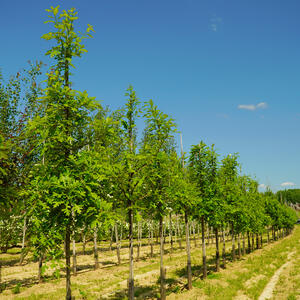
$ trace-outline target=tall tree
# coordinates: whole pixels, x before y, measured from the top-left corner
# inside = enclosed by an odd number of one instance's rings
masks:
[[[176,126],[173,119],[159,110],[152,100],[146,103],[145,109],[146,127],[145,129],[142,150],[146,158],[147,164],[145,168],[146,183],[147,189],[152,192],[147,198],[145,203],[148,211],[159,221],[160,249],[160,289],[161,299],[166,299],[165,280],[165,270],[163,261],[164,251],[163,218],[167,213],[170,205],[168,202],[170,190],[170,184],[169,171],[172,167],[172,153],[174,153],[174,133],[176,129]]]
[[[36,166],[35,174],[38,180],[37,184],[44,187],[42,197],[38,197],[36,205],[42,211],[47,211],[51,226],[62,228],[64,232],[66,267],[66,300],[71,299],[71,292],[70,241],[72,231],[93,209],[97,210],[98,196],[87,186],[93,184],[87,182],[78,172],[81,163],[84,156],[83,151],[87,143],[84,135],[91,122],[91,114],[99,105],[85,92],[79,92],[71,88],[70,71],[74,57],[80,57],[86,51],[82,42],[83,38],[90,37],[90,31],[94,30],[89,24],[85,35],[80,35],[74,31],[74,22],[78,19],[76,9],[64,10],[60,13],[58,5],[47,10],[50,14],[47,23],[53,24],[55,30],[42,36],[47,40],[53,40],[54,45],[46,54],[53,58],[55,63],[48,75],[47,84],[42,101],[44,109],[44,115],[35,117],[31,124],[30,129],[38,135],[40,140],[39,148],[41,155],[44,159],[44,163]]]

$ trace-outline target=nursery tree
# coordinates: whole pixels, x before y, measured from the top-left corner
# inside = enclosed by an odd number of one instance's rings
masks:
[[[214,203],[216,195],[216,154],[212,145],[212,149],[202,141],[197,145],[192,146],[190,153],[189,164],[190,176],[192,181],[196,184],[197,188],[198,196],[200,200],[197,205],[197,217],[200,217],[201,221],[202,235],[203,259],[203,278],[206,278],[207,274],[206,254],[205,243],[205,222],[207,222],[214,208]]]
[[[71,88],[70,73],[70,68],[73,64],[73,57],[79,57],[86,51],[82,43],[83,38],[90,37],[90,31],[94,30],[89,24],[85,35],[80,35],[74,31],[74,22],[78,19],[76,9],[64,10],[60,13],[58,5],[47,10],[50,14],[47,23],[53,24],[55,30],[43,36],[44,39],[53,41],[54,45],[46,54],[55,60],[55,64],[47,75],[47,83],[41,103],[44,110],[44,115],[34,118],[29,129],[39,136],[39,144],[37,148],[40,152],[40,157],[43,163],[39,163],[33,171],[39,185],[44,186],[43,197],[37,197],[37,207],[42,211],[46,210],[52,226],[62,228],[64,233],[66,264],[66,300],[71,299],[70,272],[70,240],[71,234],[76,224],[80,224],[81,219],[86,220],[86,214],[91,214],[91,210],[97,211],[97,207],[99,200],[98,196],[89,189],[85,180],[78,172],[82,159],[81,152],[86,145],[87,141],[84,137],[91,120],[91,112],[98,107],[97,103],[84,92],[75,91]]]
[[[170,174],[169,170],[173,167],[172,155],[170,154],[174,153],[174,134],[176,127],[174,120],[159,110],[152,100],[146,103],[145,110],[146,126],[145,130],[142,150],[146,158],[147,164],[145,168],[146,180],[147,189],[152,193],[146,198],[146,205],[147,209],[155,218],[159,220],[160,248],[160,287],[161,299],[166,299],[165,282],[165,271],[163,263],[163,258],[164,252],[163,245],[164,241],[163,232],[163,218],[166,214],[170,205],[167,200],[170,199]]]

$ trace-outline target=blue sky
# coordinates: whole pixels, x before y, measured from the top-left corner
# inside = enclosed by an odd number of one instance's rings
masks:
[[[152,99],[160,109],[174,118],[183,136],[184,148],[187,152],[190,146],[202,140],[209,144],[214,143],[220,155],[238,152],[244,173],[256,177],[261,184],[269,185],[274,190],[292,187],[300,187],[299,127],[300,123],[300,2],[296,0],[225,0],[221,1],[211,0],[132,0],[40,1],[2,0],[0,18],[1,45],[0,50],[0,67],[5,76],[13,74],[26,66],[28,60],[48,61],[44,54],[50,45],[39,37],[50,30],[50,25],[43,24],[47,17],[46,8],[60,4],[62,8],[75,7],[79,13],[78,29],[83,31],[88,23],[93,25],[96,32],[93,39],[86,41],[87,54],[77,61],[73,79],[75,89],[84,90],[113,109],[121,107],[125,100],[124,93],[129,84],[133,85],[141,101]]]

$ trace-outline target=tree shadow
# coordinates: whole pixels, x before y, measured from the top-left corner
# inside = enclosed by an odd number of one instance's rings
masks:
[[[153,299],[157,298],[157,295],[159,291],[157,287],[154,285],[147,286],[143,285],[136,285],[134,289],[134,295],[135,299]],[[105,297],[101,297],[100,299],[118,300],[123,299],[127,299],[128,293],[128,289],[124,289],[113,292],[109,295]]]

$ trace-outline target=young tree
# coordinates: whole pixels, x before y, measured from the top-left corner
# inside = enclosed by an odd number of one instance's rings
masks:
[[[164,249],[163,218],[167,213],[170,206],[167,199],[170,199],[170,184],[169,171],[172,167],[171,153],[174,153],[174,134],[176,126],[173,120],[167,115],[161,112],[151,99],[146,105],[146,113],[145,111],[146,125],[143,143],[142,150],[146,158],[147,164],[144,170],[146,181],[147,190],[151,191],[151,195],[148,196],[145,201],[147,209],[154,217],[159,220],[160,250],[160,289],[161,299],[166,299],[165,282],[165,270],[163,262]]]
[[[189,167],[191,179],[197,187],[198,196],[200,200],[197,205],[197,217],[201,219],[202,237],[202,244],[203,266],[203,278],[206,278],[207,274],[206,254],[205,241],[205,224],[209,219],[213,210],[214,206],[214,202],[216,195],[216,183],[215,185],[216,177],[216,154],[213,148],[208,147],[205,143],[201,141],[198,145],[192,146],[190,153],[189,163]]]
[[[38,184],[44,187],[42,198],[38,198],[36,209],[47,212],[51,221],[51,226],[62,228],[64,232],[66,267],[66,300],[71,299],[71,291],[70,278],[71,274],[70,259],[70,241],[72,231],[93,211],[97,211],[99,197],[88,187],[94,183],[86,181],[82,174],[78,173],[85,156],[82,152],[87,143],[84,135],[91,121],[91,113],[98,107],[97,103],[84,92],[75,91],[71,88],[70,71],[74,57],[79,57],[86,51],[82,43],[83,38],[90,37],[90,31],[94,30],[89,24],[85,35],[79,35],[74,30],[74,22],[78,19],[76,9],[64,10],[60,13],[59,6],[47,10],[50,14],[48,22],[54,25],[54,31],[44,35],[44,39],[54,41],[54,45],[46,54],[53,58],[56,63],[48,74],[47,84],[42,101],[44,112],[43,116],[37,116],[31,123],[30,130],[39,136],[39,144],[37,148],[44,160],[43,164],[38,164],[33,172]]]

